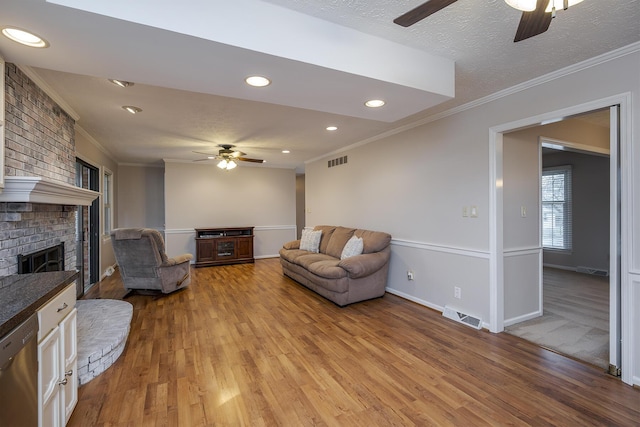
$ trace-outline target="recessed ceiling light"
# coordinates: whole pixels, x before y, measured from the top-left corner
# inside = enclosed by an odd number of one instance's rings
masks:
[[[330,131],[334,131],[338,129],[337,126],[329,126],[325,128],[327,129],[325,130]]]
[[[261,76],[250,76],[245,79],[245,82],[251,86],[258,87],[263,87],[268,86],[271,82],[268,78]]]
[[[135,83],[122,80],[114,79],[108,79],[109,82],[113,83],[113,84],[123,88],[129,87],[135,85],[133,84]]]
[[[385,101],[381,100],[373,99],[375,100],[370,100],[365,102],[366,107],[375,108],[381,107],[385,105]]]
[[[290,152],[290,150],[282,150],[282,153],[285,154],[289,154]]]
[[[141,112],[144,111],[140,108],[135,106],[123,106],[122,108],[132,114],[136,114]]]
[[[26,46],[38,48],[45,48],[49,46],[49,44],[46,40],[39,36],[33,33],[19,28],[13,27],[2,27],[2,34],[6,37],[18,43],[22,44]]]

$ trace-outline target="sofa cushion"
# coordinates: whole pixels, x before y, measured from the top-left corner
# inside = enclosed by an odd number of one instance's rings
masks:
[[[322,236],[321,238],[319,252],[326,254],[328,245],[332,235],[336,227],[334,226],[330,226],[320,225],[314,227],[314,230],[322,230]]]
[[[300,249],[315,253],[318,253],[319,251],[320,240],[322,235],[322,230],[315,230],[303,229],[300,244]]]
[[[353,256],[362,254],[363,248],[363,239],[354,235],[348,240],[343,249],[340,259],[343,260]]]
[[[293,263],[298,263],[297,261],[299,257],[310,254],[310,252],[298,249],[288,249],[284,248],[279,251],[281,257],[286,260]]]
[[[295,258],[295,261],[292,262],[296,264],[307,269],[310,269],[312,264],[322,261],[328,261],[332,262],[336,265],[338,264],[339,260],[328,255],[324,254],[306,252]]]
[[[323,260],[312,263],[307,267],[308,271],[318,276],[329,279],[338,279],[343,278],[347,276],[347,271],[344,269],[338,266],[338,260],[333,258],[329,260]]]
[[[335,227],[335,228],[327,246],[325,253],[338,259],[340,258],[343,249],[345,245],[354,233],[355,229],[351,228],[341,227]]]
[[[387,233],[383,232],[364,230],[359,229],[353,234],[363,239],[363,253],[365,254],[382,251],[384,249],[390,244],[391,240],[391,235]]]

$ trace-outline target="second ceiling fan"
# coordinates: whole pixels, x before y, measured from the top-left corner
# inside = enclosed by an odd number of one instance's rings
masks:
[[[521,19],[513,42],[518,42],[543,33],[549,28],[552,19],[555,15],[556,7],[560,7],[565,10],[572,5],[578,3],[583,0],[505,0],[507,4],[515,8],[523,11]],[[456,2],[458,0],[429,0],[397,18],[393,22],[404,27],[408,27]]]

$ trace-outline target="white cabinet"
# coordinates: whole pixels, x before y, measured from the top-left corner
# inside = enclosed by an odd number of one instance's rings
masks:
[[[75,283],[72,283],[46,304],[38,310],[39,329],[38,336],[38,390],[39,426],[52,427],[60,427],[66,424],[77,402],[77,342],[76,325],[77,311],[75,307]]]

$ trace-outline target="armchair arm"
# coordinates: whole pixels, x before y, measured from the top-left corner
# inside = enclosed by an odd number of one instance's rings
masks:
[[[365,277],[379,270],[387,264],[390,257],[390,252],[387,250],[384,251],[358,255],[341,260],[338,266],[344,268],[349,274],[350,278],[356,278]]]
[[[165,263],[160,267],[166,267],[175,265],[183,263],[189,261],[193,258],[193,254],[186,254],[178,255],[178,256],[171,258],[168,259],[166,263]]]
[[[291,241],[284,244],[283,247],[283,248],[288,250],[291,249],[299,249],[300,247],[300,240],[294,240],[296,241]]]

